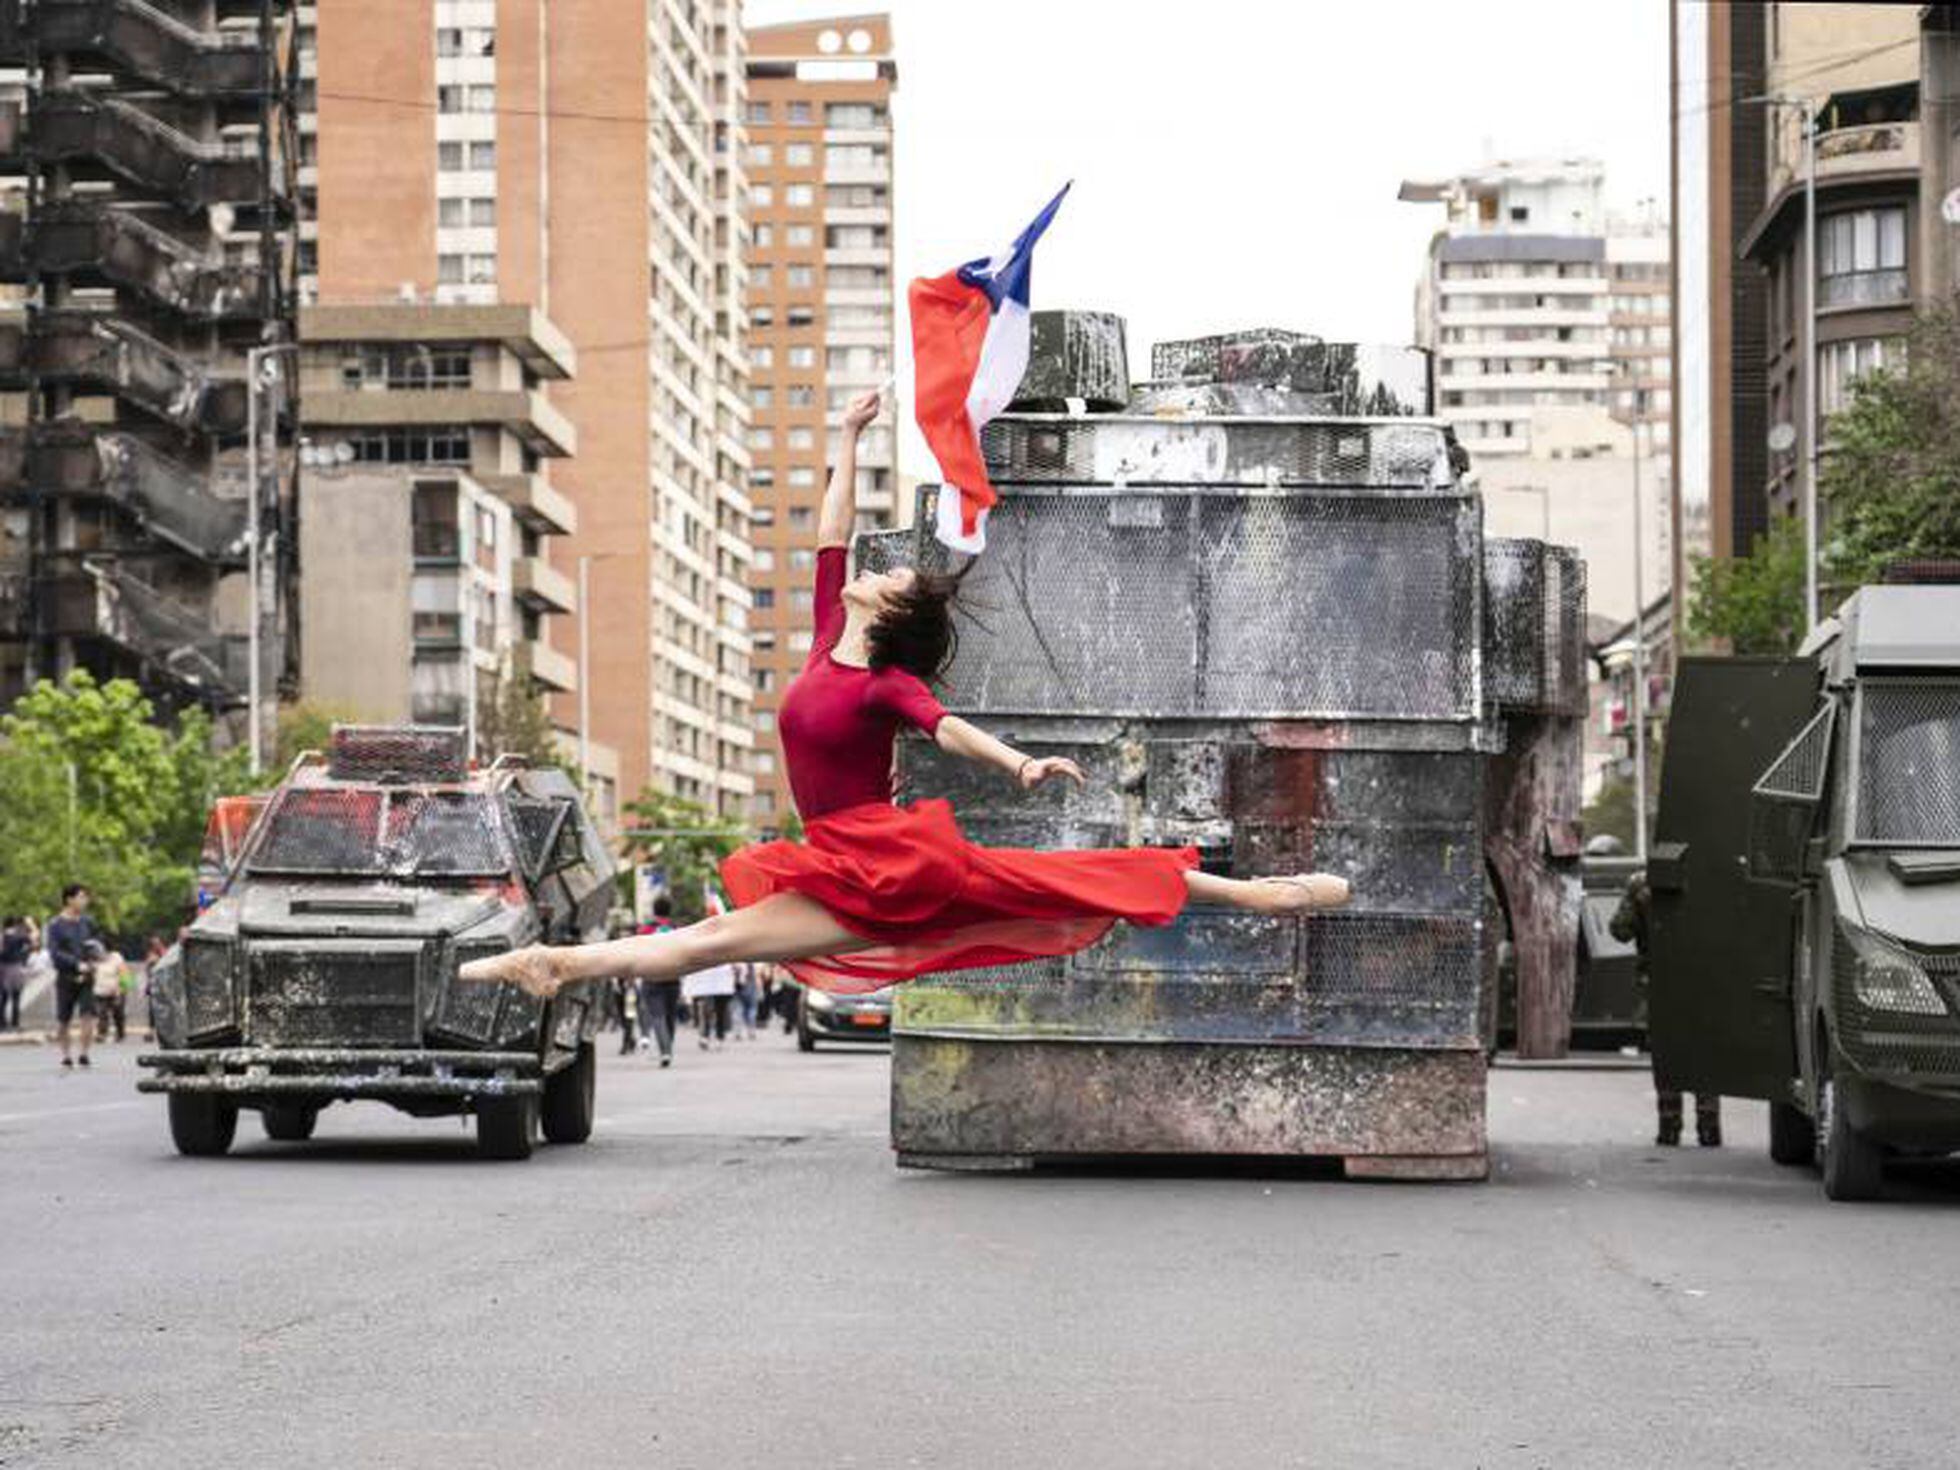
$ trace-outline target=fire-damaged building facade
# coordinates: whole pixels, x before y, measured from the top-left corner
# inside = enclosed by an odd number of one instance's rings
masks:
[[[1342,911],[1273,917],[1195,903],[1168,928],[1125,927],[1069,958],[920,979],[896,997],[891,1132],[901,1163],[943,1167],[1025,1166],[1048,1158],[1163,1153],[1332,1155],[1356,1176],[1478,1178],[1486,1171],[1485,1084],[1501,970],[1515,969],[1521,1054],[1556,1055],[1567,1041],[1579,909],[1578,828],[1584,566],[1570,549],[1487,537],[1464,453],[1430,411],[1426,354],[1268,331],[1158,345],[1149,382],[1130,386],[1120,320],[1087,313],[1036,313],[1032,368],[1013,409],[988,426],[983,445],[1000,499],[960,600],[967,611],[944,702],[1027,752],[1073,757],[1090,776],[1083,791],[1023,793],[909,738],[899,752],[904,797],[950,796],[973,840],[1003,846],[1196,845],[1206,870],[1238,878],[1319,868],[1350,878],[1354,901]],[[861,563],[939,565],[946,553],[920,529],[860,537]]]
[[[8,408],[0,425],[0,700],[75,669],[134,678],[164,706],[242,710],[251,685],[250,531],[258,530],[260,689],[269,701],[292,665],[291,407],[296,151],[290,0],[0,0],[0,171],[7,179],[0,229],[0,391]]]

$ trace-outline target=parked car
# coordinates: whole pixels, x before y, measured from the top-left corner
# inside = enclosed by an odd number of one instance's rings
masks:
[[[512,986],[460,984],[455,971],[465,960],[532,942],[564,943],[602,937],[613,894],[613,863],[568,776],[507,757],[473,769],[464,730],[427,727],[339,727],[326,756],[302,755],[230,853],[223,842],[208,850],[204,881],[218,885],[193,925],[154,968],[151,989],[159,1051],[138,1060],[154,1072],[138,1089],[166,1094],[172,1139],[185,1155],[218,1155],[231,1147],[240,1111],[257,1111],[268,1137],[287,1142],[310,1138],[320,1111],[335,1101],[379,1099],[415,1116],[473,1114],[481,1153],[494,1158],[527,1158],[536,1140],[582,1143],[592,1130],[599,981],[566,986],[548,1005]],[[235,811],[215,824],[236,835]]]
[[[797,1004],[797,1035],[799,1050],[813,1052],[819,1040],[847,1042],[884,1042],[890,1039],[893,991],[889,988],[863,995],[835,995],[806,986],[801,988]]]

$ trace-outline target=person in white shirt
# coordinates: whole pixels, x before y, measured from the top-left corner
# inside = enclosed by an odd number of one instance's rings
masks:
[[[712,1044],[717,1051],[722,1048],[728,1034],[731,1005],[736,986],[736,974],[733,964],[718,964],[690,974],[683,981],[683,994],[691,1004],[699,1047],[705,1050]]]

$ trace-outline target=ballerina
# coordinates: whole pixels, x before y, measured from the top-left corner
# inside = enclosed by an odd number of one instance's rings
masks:
[[[812,650],[780,703],[778,726],[782,755],[807,840],[754,844],[728,857],[720,869],[735,909],[682,928],[577,946],[531,946],[464,964],[463,981],[509,981],[546,998],[571,981],[607,977],[670,979],[714,965],[745,961],[780,963],[806,985],[834,992],[867,992],[935,971],[1005,964],[1075,952],[1102,937],[1116,922],[1167,925],[1192,898],[1270,914],[1338,907],[1350,897],[1346,880],[1323,873],[1235,880],[1201,872],[1194,847],[1058,851],[988,848],[966,840],[945,800],[894,803],[891,761],[897,728],[908,723],[952,755],[996,767],[1027,791],[1061,779],[1086,784],[1082,770],[1069,758],[1026,755],[940,707],[929,686],[951,661],[956,641],[951,615],[959,578],[904,568],[847,579],[847,544],[855,521],[856,438],[879,412],[879,392],[853,400],[844,414],[842,444],[818,518]]]

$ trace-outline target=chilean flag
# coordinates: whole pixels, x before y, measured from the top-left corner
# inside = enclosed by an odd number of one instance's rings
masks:
[[[986,515],[998,496],[989,481],[979,443],[979,431],[1011,402],[1027,369],[1030,349],[1029,295],[1032,251],[1068,192],[1066,184],[1002,254],[969,262],[940,277],[914,279],[908,290],[915,360],[915,417],[940,467],[945,487],[938,498],[937,537],[950,548],[971,554],[983,550]]]

